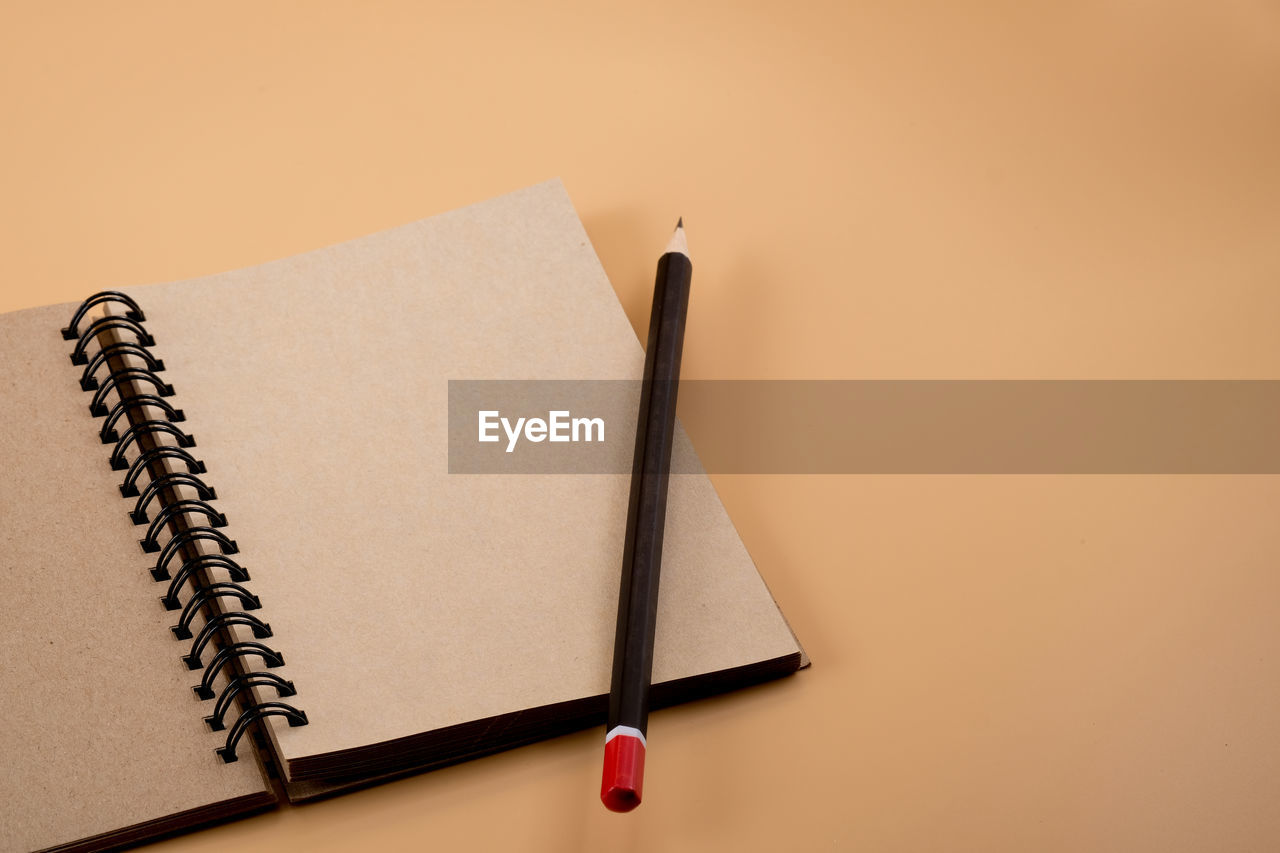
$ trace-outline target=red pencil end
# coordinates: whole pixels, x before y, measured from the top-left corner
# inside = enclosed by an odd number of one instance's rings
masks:
[[[618,733],[606,741],[601,791],[601,800],[608,809],[615,812],[628,812],[637,807],[641,801],[646,743],[641,737]]]

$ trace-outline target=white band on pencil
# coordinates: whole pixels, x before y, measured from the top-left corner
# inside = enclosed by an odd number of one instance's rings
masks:
[[[609,743],[613,738],[619,735],[623,735],[633,737],[639,739],[643,745],[647,747],[645,736],[639,729],[629,726],[619,725],[610,730],[606,735],[605,744]]]

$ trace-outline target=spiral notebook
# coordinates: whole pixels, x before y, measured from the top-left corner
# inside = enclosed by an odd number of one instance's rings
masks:
[[[636,378],[644,355],[563,188],[554,181],[407,226],[262,266],[184,282],[126,289],[123,294],[0,316],[0,553],[4,582],[0,622],[0,829],[4,849],[103,849],[270,807],[282,797],[298,802],[604,722],[628,486],[627,475],[450,475],[446,458],[447,382],[456,378]],[[654,670],[655,704],[667,704],[784,675],[806,662],[705,474],[672,478]],[[694,454],[682,435],[675,454]]]

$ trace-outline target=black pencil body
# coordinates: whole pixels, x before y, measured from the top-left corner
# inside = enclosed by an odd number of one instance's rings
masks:
[[[607,730],[626,725],[647,734],[647,718],[670,463],[674,437],[677,389],[690,288],[692,264],[687,256],[679,252],[668,252],[659,259],[652,306],[639,410],[626,531]]]

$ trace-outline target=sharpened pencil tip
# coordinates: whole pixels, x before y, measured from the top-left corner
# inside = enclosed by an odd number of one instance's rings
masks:
[[[681,217],[665,250],[666,253],[675,252],[684,254],[687,258],[689,254],[686,235],[683,226],[683,221]]]

